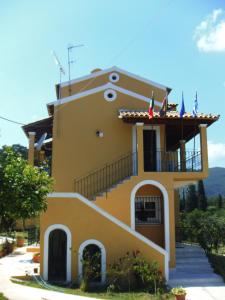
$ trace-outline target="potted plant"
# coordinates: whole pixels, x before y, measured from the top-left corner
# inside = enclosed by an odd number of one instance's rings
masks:
[[[17,236],[16,241],[17,239],[17,247],[23,247],[25,243],[25,240],[23,236],[22,235],[18,235],[20,236]]]
[[[176,298],[176,300],[185,300],[186,294],[186,290],[184,288],[180,287],[175,287],[177,288],[173,288],[171,291],[171,292]]]
[[[32,259],[34,263],[40,263],[40,253],[36,253],[33,255],[33,259]]]

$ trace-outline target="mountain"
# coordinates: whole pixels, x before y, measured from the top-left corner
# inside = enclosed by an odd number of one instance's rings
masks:
[[[220,194],[224,196],[225,196],[225,168],[219,167],[215,167],[213,168],[209,168],[209,175],[208,177],[204,182],[205,189],[207,196],[214,196]]]

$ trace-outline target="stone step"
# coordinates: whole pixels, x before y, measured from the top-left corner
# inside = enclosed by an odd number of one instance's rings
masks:
[[[176,254],[176,258],[177,260],[181,258],[198,258],[196,259],[201,258],[205,258],[205,255],[201,253],[178,253],[180,254]]]
[[[171,272],[179,271],[186,272],[188,273],[192,271],[195,272],[201,272],[203,273],[208,271],[213,272],[213,269],[210,264],[205,264],[197,265],[199,264],[191,265],[185,265],[177,264],[175,269],[171,270]]]
[[[202,264],[206,263],[207,264],[209,263],[207,258],[206,257],[196,258],[186,257],[188,258],[181,258],[176,261],[177,264]]]
[[[169,287],[174,288],[172,287],[182,286],[183,288],[192,287],[210,287],[208,286],[213,287],[219,287],[223,286],[224,288],[224,282],[215,282],[211,283],[205,282],[197,283],[199,282],[190,282],[192,283],[188,282],[189,283],[185,282],[181,282],[177,280],[172,280],[168,282]],[[206,299],[201,299],[204,300]]]
[[[176,248],[176,253],[184,253],[182,252],[187,253],[188,253],[192,252],[190,253],[196,253],[194,252],[199,253],[203,253],[203,254],[205,253],[203,249],[199,248],[194,249],[188,248]]]
[[[211,274],[190,274],[183,276],[183,274],[179,274],[176,276],[171,276],[169,280],[169,285],[174,286],[181,285],[179,286],[188,285],[193,285],[191,284],[200,285],[206,283],[209,285],[210,284],[223,284],[223,280],[222,279],[219,275],[213,273]]]
[[[175,274],[182,274],[180,275],[189,274],[210,274],[214,273],[213,269],[209,267],[203,268],[188,268],[190,269],[186,268],[178,268],[177,266],[176,270],[174,270],[170,271],[171,276],[173,276]]]

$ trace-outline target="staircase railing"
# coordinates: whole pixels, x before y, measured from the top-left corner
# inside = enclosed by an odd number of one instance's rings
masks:
[[[77,178],[74,183],[75,187],[75,192],[79,193],[88,198],[89,199],[94,199],[98,194],[103,193],[108,193],[109,189],[118,184],[130,176],[137,175],[137,153],[130,153],[110,163],[105,165],[102,167],[86,175],[87,176]]]
[[[94,199],[97,195],[103,193],[107,193],[114,186],[121,182],[125,179],[137,174],[137,167],[138,163],[137,154],[136,152],[134,153],[130,153],[121,157],[118,159],[94,171],[93,171],[86,175],[78,178],[74,182],[75,192],[79,193],[88,198],[89,199]],[[144,172],[198,172],[202,170],[201,155],[201,151],[185,151],[185,160],[181,162],[178,151],[171,152],[167,152],[164,150],[158,150],[151,153],[150,151],[143,153],[144,163]]]

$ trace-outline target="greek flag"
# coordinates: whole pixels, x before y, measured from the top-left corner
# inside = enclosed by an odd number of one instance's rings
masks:
[[[196,95],[193,108],[192,112],[192,116],[195,117],[197,116],[198,110],[198,102],[197,97],[197,93],[196,91]]]
[[[183,117],[185,113],[185,109],[184,100],[183,91],[182,93],[182,102],[180,112],[180,118],[184,118]]]

